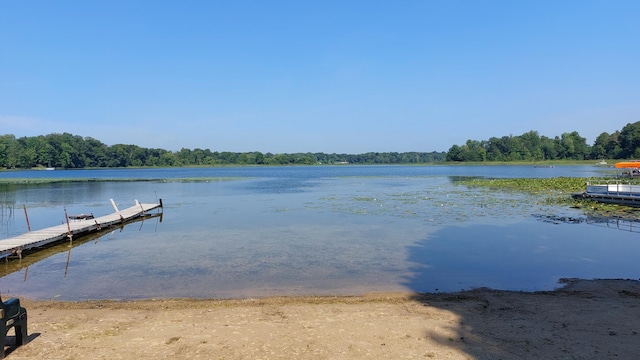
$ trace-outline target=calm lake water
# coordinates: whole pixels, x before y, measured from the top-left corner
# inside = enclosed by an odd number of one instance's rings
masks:
[[[63,223],[65,213],[92,213],[99,217],[113,211],[108,199],[113,198],[121,208],[133,205],[135,198],[143,202],[157,202],[161,197],[165,206],[162,216],[131,224],[92,238],[74,240],[74,248],[64,245],[0,265],[0,291],[7,296],[12,294],[39,299],[124,299],[181,297],[202,298],[238,298],[274,295],[325,295],[358,294],[375,291],[451,291],[480,287],[530,291],[556,288],[561,277],[600,278],[637,278],[640,255],[640,225],[587,218],[580,210],[546,205],[535,196],[467,188],[454,182],[460,176],[513,177],[601,176],[608,170],[594,166],[559,166],[551,169],[522,166],[318,166],[310,167],[272,167],[34,171],[0,172],[0,177],[29,178],[43,177],[91,178],[99,181],[34,185],[0,185],[0,239],[27,232],[23,206],[27,209],[32,230]],[[114,179],[138,179],[146,181],[100,181]]]

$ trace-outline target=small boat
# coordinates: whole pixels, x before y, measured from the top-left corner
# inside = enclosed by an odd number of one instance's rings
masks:
[[[49,170],[50,171],[55,170],[55,167],[48,167],[46,168],[45,169],[45,170]]]
[[[631,178],[640,176],[640,160],[627,160],[629,161],[624,161],[616,163],[614,168],[623,169],[627,169],[624,171],[620,174],[620,177],[627,178]]]

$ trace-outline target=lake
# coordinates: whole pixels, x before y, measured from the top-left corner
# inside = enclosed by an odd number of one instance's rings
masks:
[[[89,299],[196,298],[242,298],[275,295],[343,295],[382,291],[454,291],[484,286],[499,289],[533,291],[557,288],[559,278],[637,278],[640,249],[638,234],[640,225],[608,219],[593,219],[576,209],[547,205],[533,195],[467,188],[454,182],[458,176],[517,177],[600,176],[609,170],[594,166],[558,166],[554,168],[536,168],[532,166],[312,166],[304,167],[259,167],[25,171],[0,171],[0,178],[81,178],[95,181],[33,185],[0,185],[0,239],[27,232],[23,207],[27,209],[32,230],[63,223],[65,208],[70,214],[89,213],[99,216],[112,212],[111,197],[123,208],[134,204],[134,198],[146,203],[164,200],[163,215],[88,238],[74,240],[74,248],[66,244],[0,265],[0,290],[5,297],[13,294],[38,299],[84,300]],[[136,179],[140,181],[112,181],[120,179]]]

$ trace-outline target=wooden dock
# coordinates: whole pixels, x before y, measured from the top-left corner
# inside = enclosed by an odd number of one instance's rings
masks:
[[[73,238],[79,236],[99,231],[113,226],[120,225],[137,218],[145,216],[150,211],[156,209],[163,209],[162,200],[160,199],[158,204],[143,204],[135,200],[135,205],[120,211],[111,199],[115,212],[101,217],[78,220],[69,220],[63,224],[35,231],[30,231],[24,234],[14,237],[0,240],[0,259],[10,256],[15,256],[22,257],[22,252],[26,250],[32,250],[59,242],[64,241],[73,241]]]

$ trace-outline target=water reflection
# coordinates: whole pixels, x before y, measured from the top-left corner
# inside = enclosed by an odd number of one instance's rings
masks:
[[[637,278],[637,264],[634,256],[628,255],[640,253],[640,243],[635,234],[612,233],[608,226],[594,227],[589,223],[581,221],[558,222],[541,224],[535,220],[526,220],[518,223],[499,225],[474,225],[444,228],[414,245],[410,246],[408,259],[412,264],[412,273],[405,281],[406,286],[418,292],[453,291],[465,290],[480,286],[509,290],[525,290],[529,291],[553,289],[558,286],[557,282],[561,277],[592,278]]]
[[[11,234],[15,232],[15,219],[16,211],[14,203],[10,203],[0,202],[0,228],[3,232],[0,232],[0,238],[8,238]]]
[[[587,219],[583,216],[572,216],[552,214],[532,214],[532,216],[539,221],[544,222],[555,224],[565,223],[574,224],[584,223]]]
[[[640,222],[636,219],[627,219],[619,217],[608,217],[600,216],[588,215],[586,219],[587,223],[592,225],[605,227],[609,229],[615,229],[625,231],[640,233]]]
[[[533,214],[532,216],[538,220],[544,222],[556,224],[564,223],[567,224],[578,224],[582,223],[614,229],[632,232],[640,232],[640,221],[637,219],[629,219],[617,216],[608,216],[588,214],[585,216],[570,216],[550,214]]]

